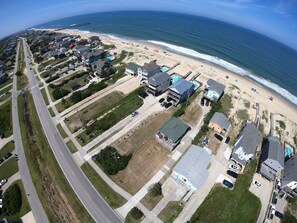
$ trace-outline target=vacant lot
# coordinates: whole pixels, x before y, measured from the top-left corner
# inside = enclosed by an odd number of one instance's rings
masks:
[[[192,127],[195,127],[200,119],[202,115],[202,110],[200,106],[199,105],[200,97],[196,97],[194,101],[185,109],[185,114],[180,117],[180,119],[188,124]]]
[[[168,159],[169,151],[161,146],[155,139],[155,135],[158,130],[164,123],[171,118],[173,111],[169,109],[169,111],[153,115],[141,123],[138,127],[131,131],[125,136],[115,142],[112,146],[116,148],[120,153],[124,154],[133,153],[130,161],[126,169],[111,177],[112,179],[131,194],[135,194],[144,184],[148,182],[161,167],[165,164]]]
[[[116,91],[115,91],[101,98],[100,99],[81,110],[80,110],[75,114],[66,119],[65,123],[66,123],[69,129],[72,133],[74,132],[83,126],[82,122],[86,123],[91,120],[99,117],[114,107],[114,105],[120,101],[124,96],[124,94],[120,92]]]
[[[4,137],[9,137],[12,133],[12,125],[11,108],[11,101],[10,101],[8,102],[7,102],[0,107],[0,132],[4,134]]]
[[[257,222],[258,216],[260,212],[261,207],[261,203],[259,198],[249,192],[249,188],[253,175],[255,172],[257,164],[257,161],[255,160],[248,165],[245,170],[245,173],[239,176],[236,182],[234,189],[230,190],[224,187],[220,186],[215,186],[210,192],[203,202],[191,218],[190,223],[203,222],[210,222],[214,223],[219,222],[238,223],[239,222],[244,223]]]

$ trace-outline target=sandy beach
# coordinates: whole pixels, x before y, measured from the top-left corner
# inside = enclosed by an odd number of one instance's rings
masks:
[[[279,95],[255,82],[238,74],[232,72],[216,65],[211,64],[207,62],[182,55],[163,49],[159,46],[148,42],[115,38],[114,38],[96,33],[88,33],[75,30],[63,30],[55,32],[64,33],[68,35],[79,35],[83,38],[87,38],[94,35],[98,35],[104,44],[114,44],[117,48],[108,52],[112,53],[119,53],[123,50],[134,53],[134,55],[124,62],[133,62],[139,65],[142,65],[146,62],[157,60],[157,65],[171,67],[177,63],[181,64],[168,72],[170,75],[174,73],[184,76],[189,72],[192,73],[185,79],[190,80],[196,75],[200,75],[195,79],[205,85],[207,80],[211,78],[220,82],[226,85],[225,93],[232,95],[238,94],[238,100],[245,101],[249,101],[252,107],[255,103],[259,103],[260,107],[260,116],[264,111],[268,111],[268,113],[280,114],[282,118],[286,120],[287,126],[286,140],[293,143],[293,136],[297,135],[297,107],[285,100]],[[234,103],[234,112],[239,108],[236,107],[238,103]],[[252,88],[256,88],[256,93],[251,90]],[[265,126],[265,129],[269,130],[269,126]],[[272,101],[268,98],[273,97]]]

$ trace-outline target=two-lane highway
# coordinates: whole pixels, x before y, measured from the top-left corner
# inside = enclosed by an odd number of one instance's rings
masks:
[[[34,74],[30,68],[31,68],[29,56],[28,49],[25,39],[22,39],[23,43],[27,69],[30,87],[33,98],[38,114],[40,120],[47,139],[57,161],[69,183],[76,194],[82,203],[93,218],[97,222],[103,223],[112,222],[112,223],[123,222],[118,216],[108,205],[102,197],[101,197],[88,180],[80,168],[75,162],[70,152],[65,144],[51,118],[43,99],[42,95],[40,91]]]

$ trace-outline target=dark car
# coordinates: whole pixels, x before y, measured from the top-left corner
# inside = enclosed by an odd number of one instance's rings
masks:
[[[167,108],[168,108],[173,104],[169,102],[170,103],[166,103],[164,107]]]
[[[149,95],[145,92],[141,92],[140,94],[139,92],[139,96],[144,99]]]
[[[275,216],[276,216],[281,219],[284,217],[283,214],[277,211],[275,212]]]
[[[238,174],[230,170],[227,170],[227,174],[233,177],[233,178],[237,178],[238,176]]]
[[[163,98],[162,97],[159,101],[159,103],[161,103],[166,99]]]
[[[12,155],[12,153],[8,152],[10,153],[8,153],[3,157],[6,159],[10,158]]]
[[[232,183],[227,180],[223,180],[223,184],[229,188],[232,189],[234,185],[232,184],[234,183]]]
[[[201,98],[201,100],[200,105],[203,106],[204,106],[204,98]]]
[[[4,161],[4,159],[2,158],[0,158],[0,163],[1,165]]]
[[[220,141],[224,140],[222,139],[224,138],[220,135],[216,134],[214,134],[215,138],[219,140]]]
[[[228,144],[230,140],[230,137],[227,137],[225,141],[226,144]]]
[[[278,195],[276,191],[275,193],[274,191],[272,199],[272,204],[277,204],[277,199]]]
[[[210,102],[207,98],[206,101],[205,105],[208,106],[209,106],[209,104]]]

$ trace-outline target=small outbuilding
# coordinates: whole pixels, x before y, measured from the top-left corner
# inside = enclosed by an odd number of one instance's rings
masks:
[[[209,127],[214,129],[216,131],[220,133],[228,131],[230,127],[230,123],[227,118],[223,113],[217,112],[216,112],[211,119],[208,125]]]

